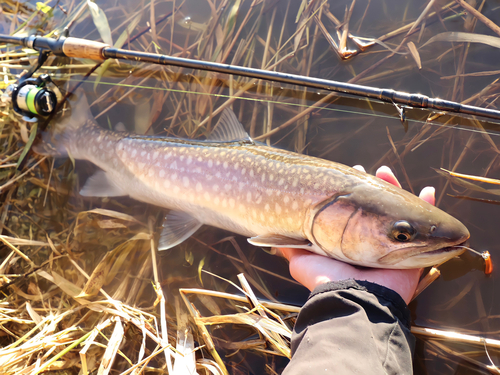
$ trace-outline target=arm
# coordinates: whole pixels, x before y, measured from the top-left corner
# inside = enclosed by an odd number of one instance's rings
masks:
[[[310,372],[343,374],[360,372],[374,374],[399,373],[411,373],[414,339],[409,330],[409,313],[406,305],[411,299],[417,285],[421,270],[394,270],[361,268],[298,249],[281,249],[282,253],[290,262],[290,272],[295,279],[313,292],[299,315],[292,338],[292,361],[283,373],[289,375]],[[382,167],[376,172],[378,177],[399,186],[398,182],[388,167]],[[419,197],[434,205],[434,188],[425,188]]]

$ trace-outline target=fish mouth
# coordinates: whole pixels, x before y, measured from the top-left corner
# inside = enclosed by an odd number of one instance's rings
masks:
[[[466,251],[467,250],[463,247],[468,245],[468,241],[464,241],[462,242],[454,245],[441,248],[429,251],[426,251],[415,254],[412,256],[426,256],[439,255],[447,253],[456,252],[460,252],[460,254]]]
[[[466,249],[459,247],[465,245],[467,241],[462,241],[449,246],[447,246],[426,250],[427,246],[423,244],[419,245],[410,246],[390,253],[381,258],[378,262],[386,267],[392,268],[396,268],[396,266],[404,268],[420,268],[436,264],[463,253]]]

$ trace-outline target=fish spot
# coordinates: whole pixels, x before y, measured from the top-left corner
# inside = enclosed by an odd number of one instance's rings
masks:
[[[265,218],[263,213],[260,213],[260,217],[261,221],[264,221]]]
[[[294,178],[292,182],[292,186],[295,187],[297,186],[298,182],[298,178]]]
[[[177,173],[173,173],[175,174],[171,175],[171,178],[174,182],[176,180],[178,176],[177,177]]]
[[[262,196],[259,196],[256,201],[256,202],[254,203],[259,204],[262,202]]]
[[[216,172],[215,177],[217,178],[221,178],[221,173],[220,172]]]
[[[219,197],[215,197],[214,202],[217,206],[220,202],[220,201]]]
[[[274,175],[272,174],[269,175],[269,180],[272,181],[274,180]]]
[[[225,183],[224,188],[226,191],[230,191],[232,187],[232,185],[230,184],[226,184]]]
[[[169,188],[171,183],[170,182],[169,180],[165,180],[163,181],[163,185],[165,188]]]
[[[170,168],[173,169],[177,169],[177,164],[175,160],[171,163]]]
[[[148,172],[148,176],[151,177],[154,175],[154,169],[152,168],[150,168]]]
[[[175,194],[178,194],[180,190],[181,189],[177,186],[175,186],[173,190]]]
[[[266,178],[266,176],[264,172],[261,177],[261,182],[264,182]]]
[[[250,170],[250,176],[253,177],[254,177],[254,171],[252,170]]]
[[[225,208],[227,207],[227,200],[225,197],[222,201],[222,207]]]
[[[239,166],[239,163],[238,162],[234,164],[234,169],[237,170]]]
[[[229,204],[230,208],[234,208],[235,206],[235,200],[232,198],[229,199]]]
[[[275,217],[271,215],[270,215],[268,219],[270,223],[274,223],[275,221]]]
[[[289,202],[290,198],[287,196],[285,196],[284,201],[285,205],[286,204]]]
[[[281,186],[283,185],[285,181],[284,178],[280,178],[279,182],[278,180],[278,185]]]
[[[201,192],[203,188],[202,189],[202,185],[199,181],[196,185],[196,190],[197,192]]]
[[[189,187],[190,183],[189,182],[189,178],[185,176],[183,178],[183,183],[184,187],[187,187],[185,188]]]
[[[275,205],[275,210],[278,215],[280,215],[282,211],[282,210],[281,206],[277,203]]]
[[[296,201],[295,200],[292,204],[292,208],[293,210],[297,210],[298,208],[298,202]]]
[[[187,166],[188,165],[192,163],[192,158],[190,155],[187,159],[186,164],[187,162]]]
[[[245,213],[246,212],[246,208],[243,204],[239,204],[239,207],[238,208],[241,213]]]
[[[246,199],[248,203],[251,203],[252,201],[252,196],[251,192],[247,192]]]
[[[186,156],[182,155],[180,157],[180,161],[183,161],[185,157]]]
[[[219,188],[220,187],[216,184],[214,184],[212,188],[215,192],[218,192]]]
[[[266,204],[264,208],[266,212],[267,211],[270,211],[270,205],[268,204]]]
[[[246,168],[244,168],[241,170],[241,174],[244,175],[246,172]]]
[[[213,161],[212,160],[208,160],[208,166],[210,169],[213,165]]]
[[[144,149],[146,148],[146,144],[144,142],[142,145],[143,150]]]
[[[300,190],[300,194],[303,195],[305,191],[306,190],[302,187]]]
[[[239,191],[242,191],[245,186],[245,183],[244,182],[240,182],[239,185]]]
[[[228,163],[226,162],[223,163],[223,168],[226,169],[228,168]]]
[[[198,162],[201,162],[203,159],[201,156],[197,158]]]
[[[159,151],[155,151],[153,154],[153,160],[156,160],[157,159],[159,155]]]
[[[318,189],[320,187],[320,183],[315,183],[313,187],[315,188],[313,189]]]
[[[99,147],[100,150],[104,149],[103,148],[103,146],[101,142],[98,147]]]

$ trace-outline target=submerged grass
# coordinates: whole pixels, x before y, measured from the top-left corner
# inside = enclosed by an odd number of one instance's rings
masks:
[[[84,199],[78,195],[81,180],[93,170],[88,164],[48,159],[29,152],[39,125],[17,116],[3,100],[0,109],[0,347],[0,367],[5,374],[69,373],[74,374],[142,373],[199,374],[280,373],[290,355],[290,337],[298,307],[278,303],[275,293],[299,288],[283,269],[271,268],[235,239],[205,231],[166,256],[156,254],[155,234],[162,211],[125,199]],[[454,30],[483,35],[498,32],[496,11],[485,7],[485,3],[429,1],[421,6],[383,1],[227,1],[151,1],[95,2],[62,0],[35,4],[5,0],[0,7],[0,25],[3,33],[61,35],[66,28],[73,36],[105,41],[126,48],[352,82],[377,84],[403,91],[427,91],[423,93],[485,107],[497,107],[498,89],[497,74],[483,60],[491,51],[496,35],[482,36],[479,48],[472,38],[459,40],[444,33]],[[209,132],[222,108],[231,107],[255,139],[297,151],[352,164],[365,164],[369,170],[387,163],[405,178],[406,188],[421,187],[423,180],[416,167],[419,163],[445,168],[442,179],[432,178],[430,183],[437,184],[447,208],[467,215],[466,199],[497,204],[498,189],[476,184],[499,184],[494,178],[500,169],[495,124],[351,98],[234,76],[109,60],[90,74],[84,83],[93,112],[102,126],[142,133],[196,137]],[[480,346],[474,354],[433,340],[457,338],[434,330],[417,362],[430,355],[455,366],[460,358],[477,371],[499,372],[485,357],[484,345],[496,361],[497,342],[478,337],[500,332],[493,306],[480,297],[486,293],[472,280],[438,307],[447,312],[463,304],[469,291],[475,290],[476,320],[458,330]],[[73,61],[51,57],[38,72],[49,73],[66,93],[96,64],[90,60]],[[36,55],[32,50],[0,45],[0,89],[17,80],[22,70],[35,63]],[[364,135],[381,151],[357,144]],[[440,42],[431,44],[438,52],[423,45],[438,34]],[[446,331],[455,328],[452,320],[438,325]],[[463,188],[453,195],[465,199],[451,200],[450,189]],[[425,280],[435,280],[440,271],[433,270]],[[206,269],[235,281],[219,280]],[[409,120],[407,129],[398,121],[404,115]],[[270,278],[284,284],[278,289]],[[435,319],[420,319],[433,326]],[[114,121],[129,120],[120,127]]]

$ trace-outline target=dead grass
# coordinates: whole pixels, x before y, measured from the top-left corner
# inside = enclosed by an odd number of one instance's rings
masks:
[[[235,241],[203,233],[168,257],[179,270],[157,255],[155,241],[156,224],[163,212],[126,199],[87,200],[78,195],[80,181],[93,167],[78,163],[76,173],[73,161],[54,161],[28,152],[25,143],[36,129],[2,104],[0,111],[0,291],[0,366],[4,374],[36,374],[44,372],[71,374],[145,373],[202,374],[248,373],[258,367],[271,374],[279,373],[290,354],[290,337],[298,307],[278,303],[273,292],[279,288],[264,281],[270,276],[289,288],[299,288],[288,276],[255,264],[257,259]],[[491,49],[473,43],[441,42],[422,47],[433,36],[453,29],[483,35],[486,43],[499,29],[491,19],[497,13],[485,8],[485,1],[475,4],[476,15],[464,1],[439,2],[395,7],[389,0],[338,3],[326,1],[296,2],[245,0],[199,2],[199,10],[180,0],[120,3],[98,2],[92,14],[86,2],[63,0],[36,6],[14,1],[1,2],[0,23],[4,33],[60,35],[66,27],[73,36],[113,42],[126,48],[392,88],[403,91],[428,90],[422,93],[485,107],[497,107],[498,89],[497,72],[482,60]],[[400,125],[398,108],[385,104],[255,80],[183,69],[110,61],[97,68],[84,84],[94,113],[102,126],[113,126],[116,118],[131,131],[163,135],[196,136],[209,132],[215,116],[230,105],[254,137],[270,144],[339,161],[366,164],[368,170],[383,164],[391,165],[406,180],[406,188],[420,188],[424,182],[438,185],[439,204],[466,217],[471,211],[466,202],[497,204],[499,166],[496,126],[488,122],[405,108],[409,129]],[[477,337],[498,331],[495,304],[488,313],[481,296],[492,286],[477,275],[476,302],[479,317],[472,327],[460,331],[476,338],[481,350],[469,355],[463,347],[451,347],[428,338],[427,354],[456,365],[458,358],[486,371],[499,372],[493,364],[473,358],[498,348]],[[62,89],[69,90],[96,64],[89,60],[73,61],[51,57],[39,72],[50,73]],[[20,72],[36,59],[34,51],[0,45],[0,90],[17,80]],[[446,310],[470,303],[465,293],[451,293]],[[430,177],[429,169],[418,169],[418,165],[435,165],[446,169],[444,178]],[[202,272],[207,269],[232,279],[237,273],[239,286]],[[363,135],[376,147],[357,146]],[[229,269],[219,270],[216,259],[227,261]],[[26,165],[17,170],[24,157]]]

